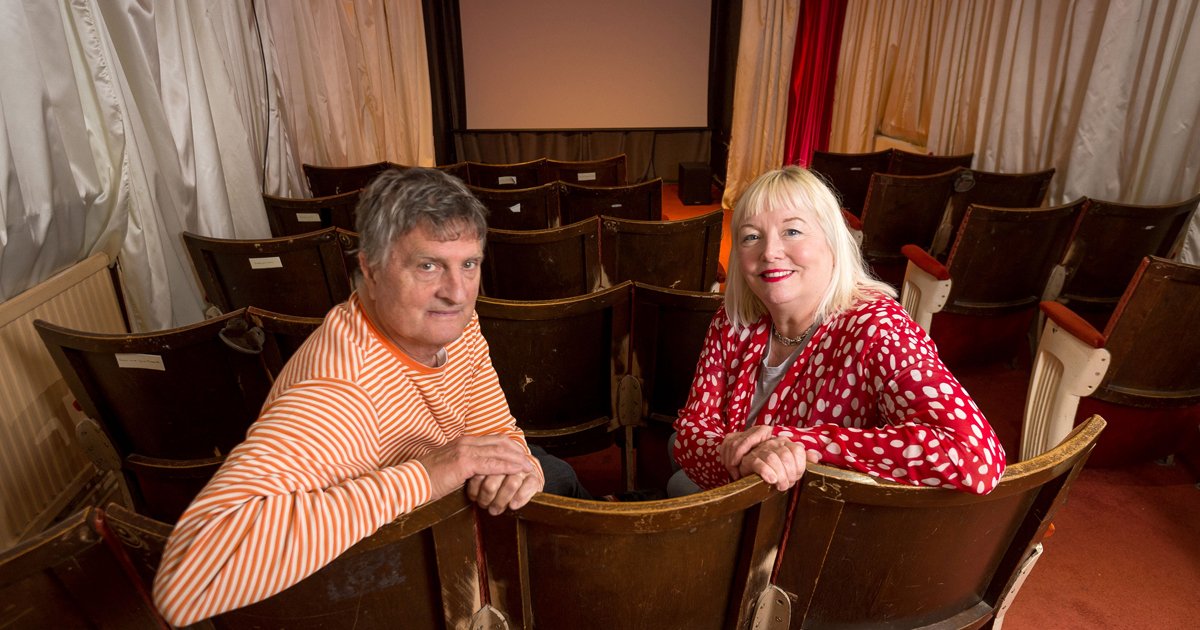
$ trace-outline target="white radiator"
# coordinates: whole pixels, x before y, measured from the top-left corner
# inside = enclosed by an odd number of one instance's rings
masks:
[[[96,470],[75,443],[73,428],[79,413],[70,406],[74,399],[31,323],[37,318],[82,331],[118,333],[126,331],[104,254],[96,254],[0,305],[0,550],[10,547],[22,538],[40,531],[92,478]]]

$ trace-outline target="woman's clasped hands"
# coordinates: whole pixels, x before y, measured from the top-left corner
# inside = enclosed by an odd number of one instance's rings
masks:
[[[784,437],[775,437],[770,426],[758,425],[744,431],[728,433],[717,449],[720,460],[734,481],[749,474],[757,474],[781,492],[789,489],[804,475],[807,464],[820,461],[820,453],[814,450],[806,450],[803,445]]]

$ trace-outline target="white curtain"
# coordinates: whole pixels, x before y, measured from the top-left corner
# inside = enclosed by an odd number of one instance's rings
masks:
[[[1200,0],[1153,1],[1121,0],[991,0],[975,2],[934,1],[879,3],[851,0],[844,30],[830,150],[855,152],[873,149],[875,135],[899,138],[940,154],[974,152],[976,169],[1017,172],[1056,167],[1049,202],[1057,203],[1083,196],[1127,203],[1156,204],[1185,199],[1200,189]],[[1182,259],[1200,263],[1200,219],[1195,219]]]
[[[261,108],[246,105],[264,100],[263,64],[251,8],[243,3],[72,0],[60,3],[26,0],[0,3],[0,15],[6,35],[0,42],[0,94],[4,123],[0,133],[0,200],[5,229],[0,235],[0,297],[6,299],[93,252],[102,251],[119,260],[131,323],[136,330],[157,329],[197,321],[202,317],[202,298],[180,237],[183,230],[225,237],[263,237],[269,233],[261,200],[265,142],[270,134]],[[277,166],[283,143],[271,138]]]
[[[403,164],[429,166],[435,163],[426,45],[420,0],[357,0],[338,2],[311,0],[300,2],[271,2],[266,15],[277,51],[286,102],[298,104],[285,113],[294,132],[298,159],[304,163],[343,166],[387,160]]]
[[[270,235],[260,194],[300,196],[306,193],[299,163],[348,164],[380,160],[431,165],[434,159],[423,21],[419,0],[349,0],[341,2],[261,2],[110,0],[13,0],[0,3],[0,119],[0,300],[8,298],[98,250],[118,259],[133,329],[160,329],[201,320],[203,300],[180,235],[185,231],[224,238],[261,238]]]
[[[736,74],[730,148],[725,189],[722,202],[723,207],[732,207],[743,190],[763,172],[780,167],[783,161],[788,98],[799,13],[800,0],[749,0],[743,4]]]

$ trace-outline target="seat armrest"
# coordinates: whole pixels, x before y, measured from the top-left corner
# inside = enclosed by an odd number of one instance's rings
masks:
[[[1102,381],[1110,363],[1110,352],[1103,347],[1104,338],[1095,329],[1063,305],[1051,302],[1042,302],[1041,306],[1048,318],[1036,353],[1024,415],[1021,443],[1021,460],[1028,459],[1046,451],[1059,443],[1072,429],[1080,398],[1092,394]]]
[[[1040,307],[1047,318],[1082,342],[1097,348],[1103,348],[1106,341],[1105,337],[1088,322],[1066,306],[1060,303],[1048,301],[1042,301]]]
[[[944,308],[950,292],[952,284],[948,270],[925,251],[914,245],[906,245],[901,250],[909,260],[902,286],[901,302],[904,308],[918,325],[928,332],[931,324],[933,314],[939,312]]]

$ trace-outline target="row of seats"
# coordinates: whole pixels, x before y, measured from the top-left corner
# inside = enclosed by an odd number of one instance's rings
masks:
[[[843,208],[857,217],[862,215],[872,177],[875,173],[905,176],[918,176],[939,174],[960,167],[970,169],[974,157],[973,153],[957,155],[930,155],[914,153],[896,149],[887,149],[876,152],[868,153],[838,153],[822,151],[814,151],[809,168],[823,177],[839,195]]]
[[[863,256],[880,278],[898,287],[905,266],[901,248],[908,243],[930,248],[939,255],[945,254],[951,236],[956,233],[968,207],[973,204],[1000,207],[1030,208],[1042,205],[1054,170],[1020,174],[998,174],[955,167],[949,171],[927,175],[901,175],[878,173],[870,175],[865,204],[859,217],[848,211],[843,212],[847,222],[860,238]]]
[[[249,307],[178,329],[142,334],[98,334],[68,329],[39,320],[34,325],[84,413],[90,418],[77,427],[81,445],[101,470],[123,471],[130,505],[160,520],[173,522],[255,421],[272,383],[292,354],[323,319],[288,316]],[[722,299],[719,294],[670,290],[625,282],[609,289],[571,299],[525,302],[480,298],[476,306],[502,387],[515,417],[532,441],[564,453],[598,450],[611,445],[616,434],[625,434],[628,486],[634,487],[634,427],[654,423],[666,428],[684,403],[707,326]]]
[[[500,164],[469,161],[435,167],[453,175],[473,186],[490,189],[505,189],[528,188],[560,181],[582,186],[620,186],[626,184],[626,154],[619,154],[608,158],[586,161],[568,161],[543,158],[519,163]],[[314,197],[323,197],[345,193],[364,188],[381,172],[390,168],[399,169],[412,167],[384,161],[370,164],[338,167],[303,164],[302,167]]]
[[[488,225],[496,229],[519,230],[544,229],[603,215],[636,220],[658,221],[662,219],[662,179],[655,179],[638,184],[606,186],[584,186],[566,182],[553,182],[526,188],[491,189],[469,186],[472,192],[489,210]],[[273,237],[291,236],[329,227],[338,227],[348,230],[355,230],[355,211],[361,189],[330,196],[299,199],[262,195]]]
[[[907,304],[917,320],[929,329],[931,312],[940,311],[945,319],[989,317],[993,320],[990,335],[981,339],[977,334],[961,334],[952,338],[938,331],[942,325],[930,329],[947,363],[952,366],[968,361],[995,361],[997,353],[1012,356],[1042,300],[1060,301],[1075,308],[1096,327],[1104,328],[1144,256],[1174,258],[1180,251],[1187,227],[1200,202],[1199,196],[1183,202],[1160,206],[1136,206],[1116,204],[1084,198],[1059,206],[1035,208],[1000,208],[975,205],[969,206],[946,258],[940,260],[933,252],[909,243],[901,249],[908,262],[904,289],[913,302]],[[915,300],[935,300],[938,308],[916,306]],[[1008,332],[1001,333],[995,323],[1003,317]]]
[[[559,228],[524,231],[489,230],[481,275],[484,294],[506,299],[547,299],[580,295],[629,280],[671,288],[699,291],[713,290],[722,279],[719,267],[722,214],[717,211],[700,217],[677,221],[638,221],[605,216],[595,217]],[[347,299],[352,290],[352,276],[357,267],[358,234],[332,227],[296,236],[261,240],[215,239],[184,232],[183,239],[208,303],[221,313],[249,306],[300,316],[321,317],[335,305]]]
[[[1047,319],[1037,343],[1022,433],[1021,458],[1033,457],[1061,439],[1078,420],[1101,413],[1111,424],[1093,459],[1096,464],[1117,465],[1146,461],[1176,453],[1194,434],[1200,419],[1200,337],[1194,333],[1200,326],[1200,267],[1151,256],[1141,260],[1107,321],[1096,328],[1071,306],[1055,301],[1040,301],[1040,309]],[[1034,252],[1016,251],[1006,257],[998,272],[978,283],[980,276],[952,277],[935,260],[914,251],[902,300],[916,319],[926,327],[948,364],[961,366],[985,361],[1010,360],[1023,345],[1038,305],[1038,294],[1010,292]],[[994,254],[996,247],[981,247],[975,258]],[[1021,226],[1033,230],[1039,225],[1024,221]]]
[[[482,273],[482,292],[489,297],[515,300],[544,300],[582,295],[626,281],[635,281],[656,286],[689,291],[716,291],[725,278],[719,259],[724,215],[719,210],[698,217],[675,221],[639,221],[607,216],[594,217],[566,226],[541,230],[516,231],[489,229]]]
[[[792,492],[779,494],[755,476],[690,497],[643,503],[604,503],[537,494],[524,509],[492,517],[472,508],[460,492],[418,508],[385,526],[300,583],[268,599],[210,620],[216,627],[497,628],[732,628],[999,626],[1022,580],[1041,553],[1041,543],[1105,421],[1095,417],[1047,454],[1010,466],[996,490],[985,496],[882,482],[864,475],[815,464]],[[171,526],[115,506],[84,511],[0,556],[0,603],[30,627],[162,627],[147,596]]]

